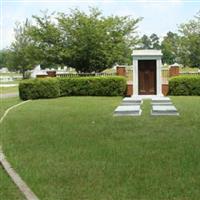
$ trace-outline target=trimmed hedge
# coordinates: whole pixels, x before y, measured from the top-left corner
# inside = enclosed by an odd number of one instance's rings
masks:
[[[32,99],[45,98],[52,98],[59,97],[60,95],[60,87],[59,82],[57,79],[51,78],[46,78],[42,79],[26,80],[25,80],[19,83],[19,95],[22,100]]]
[[[200,94],[200,76],[185,75],[181,75],[170,79],[169,82],[169,91],[170,95],[176,95],[174,96],[179,95],[190,96],[199,96]]]
[[[59,78],[60,86],[61,96],[71,96],[75,95],[75,96],[79,95],[88,96],[114,96],[123,95],[125,91],[126,87],[126,82],[125,78],[121,77],[83,77],[79,78]]]
[[[52,98],[62,96],[123,96],[126,89],[126,80],[124,77],[112,76],[107,77],[91,77],[59,78],[43,78],[31,80],[27,80],[20,82],[19,89],[20,98],[24,100],[30,99],[47,98]]]

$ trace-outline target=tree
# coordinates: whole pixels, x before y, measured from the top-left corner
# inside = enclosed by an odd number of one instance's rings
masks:
[[[59,26],[62,31],[64,38],[66,38],[64,41],[67,50],[67,54],[65,54],[64,62],[65,64],[75,68],[77,71],[86,72],[99,72],[111,67],[116,63],[120,64],[123,63],[131,63],[131,48],[135,45],[136,41],[135,32],[137,23],[141,20],[139,19],[132,19],[128,17],[119,17],[117,16],[103,17],[101,12],[97,9],[91,7],[89,15],[76,9],[74,10],[68,15],[61,13],[58,18]]]
[[[139,45],[139,49],[151,49],[152,48],[152,44],[151,40],[147,35],[143,35],[140,40]]]
[[[120,64],[131,63],[131,48],[135,45],[137,41],[135,32],[136,26],[140,19],[133,19],[129,17],[119,17],[117,16],[103,17],[101,12],[95,8],[91,8],[89,14],[87,14],[77,9],[73,10],[68,14],[62,13],[57,13],[56,17],[54,17],[54,24],[52,20],[53,15],[48,15],[46,11],[43,17],[34,16],[34,18],[36,25],[32,25],[28,33],[31,38],[42,51],[42,64],[47,66],[56,65],[66,65],[74,68],[79,72],[100,72],[107,68],[111,67],[116,63]]]
[[[25,72],[28,70],[33,69],[35,65],[39,63],[38,59],[39,60],[41,52],[37,47],[33,41],[31,39],[26,33],[30,26],[30,24],[28,20],[25,20],[27,21],[23,24],[16,24],[15,33],[15,40],[12,44],[11,46],[10,63],[10,69],[13,70],[19,71],[23,74],[23,78],[25,78]]]
[[[8,69],[9,65],[9,60],[11,53],[9,49],[4,49],[0,51],[0,68],[5,67],[7,67]]]
[[[138,49],[160,49],[160,44],[159,37],[154,33],[149,36],[151,37],[146,36],[148,35],[143,35],[140,40],[139,42],[139,46]]]
[[[154,32],[153,34],[151,34],[150,38],[152,46],[151,45],[152,49],[160,49],[161,47],[160,43],[159,38]]]
[[[179,37],[177,33],[169,32],[168,32],[166,36],[164,38],[161,44],[161,48],[163,55],[163,63],[172,64],[176,62],[179,62],[178,57],[179,41]]]
[[[40,51],[40,63],[42,68],[48,68],[55,67],[58,65],[62,65],[63,63],[63,58],[66,56],[67,52],[67,47],[65,46],[65,42],[66,38],[61,35],[61,31],[58,25],[56,23],[58,22],[52,22],[53,17],[55,20],[55,12],[54,12],[49,15],[47,10],[42,12],[43,16],[41,17],[37,16],[33,16],[33,20],[35,21],[35,25],[31,25],[27,31],[27,34],[35,44],[38,48]]]
[[[200,24],[200,10],[195,17],[193,19],[186,23],[181,24],[179,27],[179,31],[181,34],[180,46],[180,50],[179,55],[182,61],[182,64],[186,65],[184,66],[196,67],[200,67]]]

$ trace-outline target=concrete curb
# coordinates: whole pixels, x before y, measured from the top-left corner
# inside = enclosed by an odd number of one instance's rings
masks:
[[[21,105],[30,101],[29,99],[28,101],[24,101],[15,105],[12,106],[6,110],[4,114],[1,118],[0,120],[0,124],[1,124],[8,113],[9,111]]]
[[[32,191],[28,186],[16,172],[11,166],[9,162],[7,161],[5,156],[3,152],[2,153],[2,149],[0,146],[0,163],[6,172],[10,177],[12,180],[23,194],[26,198],[28,200],[39,200],[39,199]],[[1,118],[0,120],[0,124],[1,124],[8,113],[11,110],[21,105],[30,101],[30,100],[26,101],[25,101],[10,107],[10,108],[7,109],[4,114]]]

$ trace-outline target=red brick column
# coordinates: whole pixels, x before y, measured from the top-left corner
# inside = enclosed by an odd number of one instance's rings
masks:
[[[176,63],[172,65],[171,64],[169,71],[169,75],[170,77],[177,76],[179,75],[180,71],[180,66]]]
[[[126,68],[124,67],[118,66],[116,69],[116,74],[119,76],[126,76]]]
[[[127,83],[127,84],[126,88],[127,86],[126,91],[126,96],[130,96],[129,97],[133,95],[133,84],[129,83],[131,84]]]
[[[169,91],[169,85],[167,84],[162,84],[162,94],[165,96],[167,96]]]

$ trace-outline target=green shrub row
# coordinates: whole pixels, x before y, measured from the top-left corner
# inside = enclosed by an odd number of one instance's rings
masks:
[[[189,75],[182,75],[170,79],[169,82],[169,91],[170,95],[176,95],[193,96],[197,95],[198,97],[200,94],[200,76],[194,75],[195,76]]]
[[[29,80],[25,80],[19,83],[19,95],[22,100],[32,99],[45,98],[53,98],[61,96],[115,96],[119,96],[124,95],[126,88],[126,79],[122,77],[112,76],[108,77],[82,77],[76,78],[78,77],[72,78],[40,78]]]

